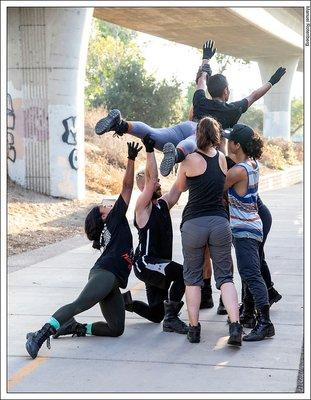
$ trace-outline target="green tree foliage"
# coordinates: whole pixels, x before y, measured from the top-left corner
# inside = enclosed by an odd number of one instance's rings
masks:
[[[241,117],[239,120],[239,123],[243,123],[247,125],[260,132],[264,131],[263,130],[263,111],[260,109],[253,106],[251,106]]]
[[[301,98],[293,98],[291,102],[291,133],[292,135],[298,132],[303,126],[303,102]]]
[[[87,108],[105,106],[109,109],[116,108],[120,109],[124,117],[131,120],[140,120],[155,126],[163,126],[180,122],[182,111],[180,84],[175,80],[168,82],[164,80],[158,83],[153,76],[147,74],[144,68],[144,60],[137,45],[134,40],[135,33],[102,21],[94,21],[93,30],[89,45],[89,53],[86,74],[88,84],[85,91]]]
[[[184,121],[189,119],[189,112],[190,108],[192,105],[193,96],[196,89],[196,85],[195,81],[194,81],[190,83],[187,88],[186,94],[183,100],[183,106],[182,111],[183,109],[182,116],[182,120]]]

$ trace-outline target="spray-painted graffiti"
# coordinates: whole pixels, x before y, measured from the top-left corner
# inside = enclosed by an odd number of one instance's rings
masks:
[[[16,151],[14,139],[15,120],[15,113],[14,111],[12,99],[10,94],[7,94],[7,158],[14,163],[16,159]]]
[[[62,138],[63,142],[68,144],[69,145],[75,145],[77,144],[76,137],[76,132],[75,123],[76,117],[74,116],[70,116],[62,121],[62,123],[66,131],[62,134]],[[70,165],[72,169],[76,170],[78,169],[78,165],[77,150],[75,147],[70,153],[68,158],[69,162]]]

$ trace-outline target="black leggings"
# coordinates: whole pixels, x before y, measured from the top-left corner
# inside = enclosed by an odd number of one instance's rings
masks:
[[[91,308],[98,303],[99,303],[101,310],[106,322],[96,322],[92,324],[92,334],[98,336],[120,336],[124,331],[125,313],[124,302],[119,287],[118,281],[113,273],[104,269],[92,269],[89,275],[89,279],[83,290],[75,301],[62,307],[55,312],[53,316],[61,325],[63,324],[76,315]]]
[[[259,246],[259,253],[261,269],[261,274],[263,278],[268,290],[274,285],[271,279],[271,274],[269,268],[265,259],[264,246],[269,232],[271,228],[272,222],[272,217],[268,207],[263,204],[259,196],[258,197],[258,203],[257,201],[258,209],[258,213],[262,221],[263,229],[263,240]],[[242,301],[253,302],[252,296],[246,284],[242,282]]]
[[[135,300],[133,303],[133,311],[139,315],[155,323],[159,323],[163,320],[165,312],[164,311],[164,300],[170,300],[176,302],[180,302],[185,292],[185,287],[183,277],[183,268],[181,264],[171,261],[165,268],[165,277],[167,289],[164,289],[151,284],[152,282],[152,275],[150,275],[150,280],[145,283],[148,305],[144,302]],[[158,281],[155,278],[155,283]]]

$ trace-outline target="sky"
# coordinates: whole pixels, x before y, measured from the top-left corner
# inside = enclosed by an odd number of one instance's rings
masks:
[[[145,65],[147,71],[153,74],[159,79],[169,79],[174,76],[182,83],[184,88],[193,80],[195,76],[202,59],[201,52],[197,49],[143,33],[138,33],[137,42],[146,60]],[[233,101],[238,100],[249,94],[252,90],[256,89],[262,85],[259,69],[256,62],[252,62],[246,65],[240,64],[231,66],[224,72],[229,82],[231,91],[230,100]],[[303,74],[300,72],[295,72],[291,90],[291,97],[303,97]],[[217,73],[217,63],[212,59],[210,63],[213,71]],[[239,83],[243,82],[243,86]]]

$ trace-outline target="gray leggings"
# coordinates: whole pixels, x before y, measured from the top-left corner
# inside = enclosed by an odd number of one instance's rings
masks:
[[[164,144],[170,142],[182,149],[185,155],[189,154],[195,151],[197,147],[196,142],[196,129],[197,123],[192,121],[186,121],[176,125],[170,127],[160,128],[154,128],[142,122],[137,121],[129,122],[129,129],[128,133],[136,137],[141,139],[148,134],[155,142],[155,148],[162,151]]]
[[[124,332],[125,312],[125,308],[123,298],[120,291],[118,281],[114,274],[104,269],[96,269],[92,268],[90,272],[88,282],[76,300],[62,307],[55,312],[53,316],[61,325],[63,324],[76,315],[91,308],[98,303],[99,303],[101,310],[106,322],[96,322],[92,324],[92,334],[99,336],[120,336]]]
[[[233,282],[232,268],[231,249],[232,237],[229,222],[225,217],[217,216],[204,216],[189,220],[183,223],[181,230],[183,257],[184,255],[184,281],[186,286],[203,286],[203,269],[205,248],[208,244],[213,265],[214,276],[218,290],[224,283]]]

